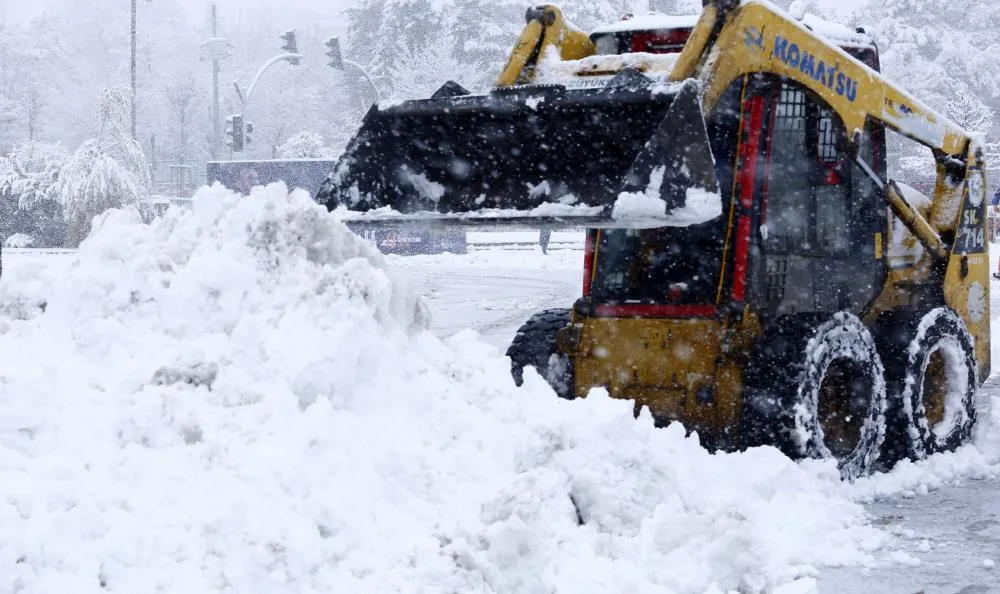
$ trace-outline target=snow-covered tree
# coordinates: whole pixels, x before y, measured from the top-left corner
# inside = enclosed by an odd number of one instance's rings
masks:
[[[986,155],[989,170],[1000,170],[1000,143],[989,140],[991,130],[996,126],[996,119],[994,111],[989,107],[977,96],[965,88],[957,88],[954,97],[945,104],[944,113],[947,117],[968,131],[980,137],[986,139],[983,147]]]
[[[326,146],[322,136],[317,133],[309,131],[302,131],[293,135],[283,144],[277,148],[277,158],[284,159],[327,158],[331,158],[335,156],[333,151],[330,147]]]
[[[1000,61],[995,60],[1000,51],[994,24],[1000,17],[1000,4],[979,2],[975,0],[869,0],[868,4],[853,17],[853,24],[864,27],[875,36],[881,52],[882,70],[887,76],[960,125],[985,136],[988,154],[995,150],[992,140],[1000,131],[997,120],[990,114],[1000,110]],[[929,151],[918,149],[916,143],[890,138],[890,174],[901,175],[923,161],[924,174],[932,163]],[[995,169],[994,161],[991,157],[990,166]]]
[[[65,234],[57,186],[60,170],[68,158],[68,153],[62,145],[32,142],[30,141],[16,147],[7,157],[0,158],[0,238],[18,235],[30,237],[33,245],[40,247],[61,247]]]
[[[523,26],[526,4],[517,0],[454,0],[454,7],[445,13],[450,17],[449,25],[452,57],[463,64],[478,64],[483,70],[496,76],[502,68]]]
[[[168,129],[174,142],[176,158],[183,163],[192,152],[190,144],[194,104],[199,95],[196,82],[191,75],[184,79],[179,79],[163,88],[163,94],[167,101],[169,106],[171,124]]]
[[[57,184],[60,171],[67,161],[69,154],[61,144],[29,141],[16,147],[6,158],[0,158],[0,195],[14,199],[19,209],[30,210],[40,201],[48,201],[57,202],[59,198]]]
[[[944,108],[944,113],[948,118],[968,131],[979,133],[986,133],[992,128],[995,118],[994,112],[978,97],[965,88],[960,87],[955,89],[953,98],[946,102]]]
[[[446,37],[436,41],[428,46],[414,49],[404,48],[398,57],[397,62],[391,72],[394,90],[394,98],[405,99],[427,98],[440,88],[445,81],[451,80],[472,91],[480,91],[488,87],[496,73],[487,72],[479,63],[464,63],[455,58],[452,53],[452,45]]]
[[[128,131],[132,96],[128,87],[107,88],[103,93],[98,106],[99,132],[97,137],[86,141],[77,149],[60,173],[60,196],[68,225],[67,245],[76,246],[88,235],[93,217],[111,208],[134,208],[140,212],[144,211],[143,201],[149,194],[149,168],[141,146]]]

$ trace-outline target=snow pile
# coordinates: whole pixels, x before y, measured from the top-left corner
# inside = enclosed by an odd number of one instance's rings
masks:
[[[1000,477],[1000,396],[983,396],[977,411],[977,422],[972,442],[953,452],[939,453],[917,462],[901,461],[889,472],[862,479],[847,487],[848,491],[855,500],[862,502],[899,496],[908,497],[926,494],[930,491],[965,480]],[[983,389],[995,393],[996,383],[992,381]]]
[[[634,421],[631,406],[597,391],[584,401],[562,402],[532,370],[521,389],[513,388],[507,360],[469,331],[442,342],[426,331],[423,303],[384,267],[384,258],[304,195],[274,184],[242,199],[217,187],[199,191],[190,209],[174,209],[148,226],[116,210],[99,222],[70,265],[49,281],[45,309],[0,326],[0,592],[483,592],[762,591],[788,584],[798,592],[824,564],[868,563],[887,536],[866,524],[864,509],[842,494],[834,464],[795,464],[768,447],[732,455],[710,455],[677,426],[657,431],[648,415]]]
[[[31,236],[21,233],[16,233],[9,236],[4,242],[3,246],[10,248],[27,248],[33,246],[33,239]]]

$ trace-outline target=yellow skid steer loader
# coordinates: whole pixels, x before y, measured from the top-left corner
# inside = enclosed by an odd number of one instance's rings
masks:
[[[977,389],[990,372],[989,272],[983,151],[970,135],[880,75],[877,49],[867,34],[810,18],[794,19],[764,1],[707,0],[700,17],[640,16],[585,34],[570,24],[555,5],[529,9],[526,26],[493,90],[474,95],[450,81],[429,99],[373,108],[316,198],[349,219],[467,225],[479,223],[587,227],[582,296],[569,308],[543,311],[526,321],[508,350],[516,383],[531,366],[564,398],[584,397],[597,386],[650,411],[659,424],[680,421],[709,447],[731,449],[771,444],[793,457],[835,458],[848,479],[904,458],[916,459],[966,443],[975,422]],[[887,136],[924,146],[936,181],[931,197],[887,177]]]

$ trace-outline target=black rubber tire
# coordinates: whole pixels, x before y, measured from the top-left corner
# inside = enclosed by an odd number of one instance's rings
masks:
[[[904,459],[920,460],[934,453],[954,450],[971,439],[976,420],[976,396],[978,389],[978,370],[973,340],[962,318],[948,307],[939,307],[926,312],[910,310],[897,310],[881,315],[877,324],[876,337],[885,366],[889,407],[886,442],[882,454],[888,463]],[[928,423],[924,397],[925,370],[933,353],[939,349],[945,349],[952,362],[958,365],[956,381],[965,383],[955,394],[961,399],[950,404],[954,422],[943,435],[938,435]]]
[[[886,395],[882,364],[872,334],[857,317],[847,312],[835,314],[812,314],[790,315],[775,321],[766,331],[750,361],[746,377],[742,431],[744,444],[748,446],[773,445],[793,459],[815,458],[824,459],[835,457],[825,442],[820,415],[820,390],[833,363],[848,363],[864,374],[864,400],[857,403],[864,414],[853,449],[837,460],[843,479],[850,480],[868,474],[874,469],[885,434]]]
[[[562,398],[571,399],[575,397],[575,386],[572,360],[566,355],[558,352],[556,346],[556,333],[571,322],[570,309],[556,308],[542,311],[533,315],[519,328],[506,353],[511,358],[511,373],[517,386],[523,385],[523,368],[531,366],[551,385],[556,394]]]

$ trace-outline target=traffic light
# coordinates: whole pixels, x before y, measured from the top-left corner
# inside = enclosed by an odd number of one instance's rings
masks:
[[[253,123],[248,120],[245,122],[244,141],[244,145],[248,145],[251,144],[252,140],[253,127]]]
[[[281,49],[289,54],[298,54],[295,30],[289,30],[279,37],[285,42]],[[288,61],[293,65],[298,65],[300,59],[296,58],[289,58]]]
[[[244,148],[244,143],[245,135],[243,114],[234,114],[226,118],[226,123],[225,132],[228,137],[227,144],[234,152],[242,152]]]
[[[327,48],[326,55],[329,58],[328,65],[338,70],[343,70],[344,66],[339,40],[337,37],[331,37],[324,42]]]

